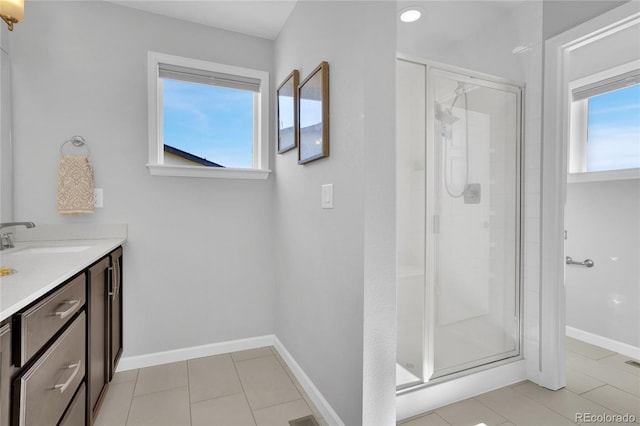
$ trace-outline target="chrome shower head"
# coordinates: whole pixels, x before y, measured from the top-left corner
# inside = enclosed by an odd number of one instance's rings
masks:
[[[460,119],[453,114],[450,108],[443,108],[437,101],[436,103],[435,116],[437,120],[440,120],[444,124],[452,124]]]

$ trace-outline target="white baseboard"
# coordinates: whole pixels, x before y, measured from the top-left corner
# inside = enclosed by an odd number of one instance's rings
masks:
[[[343,422],[311,380],[289,352],[287,350],[277,336],[274,336],[274,346],[291,370],[300,384],[322,415],[325,420],[329,425],[344,426]]]
[[[287,365],[316,407],[329,425],[344,426],[343,422],[311,380],[275,335],[266,335],[257,337],[216,343],[155,353],[121,358],[118,364],[118,372],[182,361],[221,354],[269,346],[274,346]]]
[[[640,348],[605,337],[572,327],[566,325],[566,336],[613,351],[635,359],[640,359]]]
[[[148,367],[203,357],[274,345],[275,335],[266,335],[257,337],[236,340],[204,345],[148,354],[121,358],[118,364],[117,372]]]

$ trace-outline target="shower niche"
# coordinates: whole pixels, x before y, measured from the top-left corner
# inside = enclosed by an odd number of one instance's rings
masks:
[[[521,155],[522,87],[497,78],[411,59],[398,59],[397,64],[397,322],[397,387],[400,391],[443,381],[521,358]]]

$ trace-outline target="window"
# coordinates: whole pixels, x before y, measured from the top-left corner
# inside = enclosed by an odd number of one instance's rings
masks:
[[[266,179],[269,173],[268,164],[268,72],[161,54],[149,51],[148,62],[149,94],[149,160],[148,167],[151,174],[169,176],[209,177]]]
[[[593,181],[595,175],[605,179],[625,178],[639,176],[640,166],[640,72],[637,62],[574,82],[570,85],[572,98],[571,111],[569,170],[571,174],[590,174]]]

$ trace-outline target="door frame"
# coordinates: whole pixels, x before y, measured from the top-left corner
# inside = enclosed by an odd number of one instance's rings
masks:
[[[538,383],[547,388],[555,390],[564,387],[566,383],[565,358],[565,313],[566,307],[565,280],[564,234],[565,226],[564,217],[567,183],[568,142],[570,109],[569,92],[569,58],[572,51],[599,38],[605,37],[630,25],[640,17],[640,4],[631,1],[554,37],[545,42],[544,98],[542,155],[541,202],[541,273],[540,340],[540,359]]]

